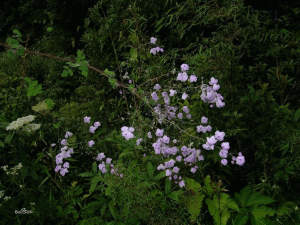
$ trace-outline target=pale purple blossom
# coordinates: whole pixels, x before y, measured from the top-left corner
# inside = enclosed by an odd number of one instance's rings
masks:
[[[87,117],[87,115],[84,119],[84,123],[90,123],[90,121],[91,117]]]
[[[93,146],[95,142],[92,140],[88,142],[90,148],[91,147]]]

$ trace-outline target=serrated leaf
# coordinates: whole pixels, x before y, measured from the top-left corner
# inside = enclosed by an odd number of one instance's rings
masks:
[[[197,192],[200,188],[201,190],[201,185],[194,180],[195,179],[185,178],[186,186],[188,188],[194,191],[195,192]]]
[[[190,196],[188,198],[187,209],[190,214],[191,214],[190,218],[191,222],[194,222],[197,218],[199,215],[201,211],[202,203],[205,196],[204,194],[199,194],[198,192],[194,194],[196,195]]]
[[[251,188],[249,184],[248,186],[247,186],[241,190],[239,195],[240,199],[240,202],[239,202],[242,207],[246,206],[245,205],[245,203],[248,199],[251,193]]]
[[[177,190],[179,191],[174,191],[166,196],[168,197],[178,202],[179,202],[179,200],[178,196],[182,194],[183,193],[185,192],[182,190]]]
[[[247,222],[249,218],[247,215],[239,214],[235,217],[234,221],[234,225],[245,225]]]
[[[149,175],[150,178],[153,178],[155,169],[154,168],[151,162],[149,161],[147,164],[147,171]]]
[[[276,201],[272,198],[264,195],[259,194],[255,199],[251,199],[251,201],[247,202],[246,206],[250,206],[254,204],[263,205],[269,204],[274,202]],[[249,199],[250,201],[250,198]]]
[[[114,206],[113,202],[112,201],[108,203],[108,205],[110,212],[116,221],[117,219],[117,211]]]
[[[221,209],[226,208],[235,209],[233,210],[239,211],[239,207],[238,206],[231,198],[231,196],[225,193],[221,193],[220,196],[220,205]]]
[[[206,190],[209,196],[212,197],[213,193],[213,190],[212,185],[213,185],[209,175],[205,178],[204,182]]]
[[[253,216],[258,217],[266,217],[267,215],[272,216],[276,213],[276,210],[273,209],[269,207],[265,206],[262,206],[258,207],[254,207],[251,213],[252,213]]]

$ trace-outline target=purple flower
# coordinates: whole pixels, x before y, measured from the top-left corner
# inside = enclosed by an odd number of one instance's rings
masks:
[[[222,159],[221,162],[224,166],[228,164],[227,163],[228,161],[226,159]]]
[[[101,126],[100,121],[99,123],[98,121],[94,123],[94,127],[99,128],[97,127]]]
[[[228,151],[223,149],[219,152],[219,156],[223,158],[227,158]]]
[[[98,166],[99,170],[103,170],[101,169],[105,168],[105,164],[101,163],[103,164],[99,164]]]
[[[203,116],[201,119],[201,123],[206,124],[208,122],[208,118],[207,118]]]
[[[184,92],[182,95],[182,99],[185,100],[188,96],[189,95]]]
[[[62,168],[60,171],[60,173],[63,177],[65,174],[65,173],[69,172],[67,168]]]
[[[189,110],[187,106],[185,106],[184,105],[183,110],[186,114],[189,114]]]
[[[150,53],[154,54],[155,56],[156,54],[156,48],[152,48],[150,51]]]
[[[55,172],[59,172],[57,171],[61,170],[61,166],[59,164],[57,167],[56,165]]]
[[[225,150],[229,150],[230,147],[228,142],[223,142],[221,145],[221,147]]]
[[[191,172],[194,173],[196,172],[196,168],[191,168]]]
[[[105,157],[104,153],[99,153],[96,159],[98,161],[102,160],[104,157],[105,159]]]
[[[245,157],[241,155],[243,154],[240,152],[239,151],[239,155],[240,156],[236,157],[236,164],[239,164],[237,165],[242,166],[245,162]]]
[[[182,64],[181,67],[181,69],[183,72],[189,70],[189,66],[186,64]]]
[[[61,145],[68,145],[68,143],[66,139],[64,139],[61,141]]]
[[[90,148],[91,147],[93,146],[95,142],[92,140],[88,142]]]
[[[111,164],[112,159],[111,158],[107,158],[106,161],[107,164]]]
[[[120,90],[119,93],[122,94],[122,90]]]
[[[118,175],[122,178],[123,176],[123,174]]]
[[[102,168],[101,172],[103,173],[103,174],[107,172],[106,168]]]
[[[158,90],[157,91],[161,88],[159,84],[156,84],[154,87],[154,89]]]
[[[55,143],[52,143],[51,146],[52,147],[56,145]]]
[[[224,139],[225,133],[224,132],[216,131],[215,134],[215,138],[220,141],[223,141]]]
[[[156,93],[157,92],[153,92],[151,95],[153,100],[156,101],[158,101],[159,98],[158,97]]]
[[[215,136],[211,136],[213,137],[208,138],[210,137],[207,137],[207,142],[209,145],[213,145],[216,144],[217,140],[216,141]]]
[[[178,173],[180,169],[178,167],[174,167],[173,170],[174,173]]]
[[[174,144],[178,142],[177,141],[175,138],[173,141]]]
[[[184,118],[183,117],[183,113],[180,113],[176,116],[180,119]]]
[[[169,144],[170,138],[167,136],[165,135],[160,139],[164,142],[162,143]]]
[[[64,168],[69,168],[69,163],[67,162],[66,161],[63,165]]]
[[[191,75],[189,81],[192,82],[197,82],[197,77],[195,75]]]
[[[183,180],[179,182],[179,185],[181,188],[185,186],[185,182]]]
[[[157,137],[159,137],[163,136],[164,130],[162,129],[157,129],[156,134]]]
[[[95,133],[95,131],[97,128],[98,127],[91,126],[89,129],[90,133]]]
[[[133,83],[132,82],[132,80],[129,80],[129,84]]]
[[[209,83],[211,85],[217,84],[218,83],[218,79],[216,79],[213,77],[212,77]]]
[[[157,40],[156,38],[152,37],[150,39],[150,43],[155,44]]]
[[[66,138],[71,137],[73,134],[71,132],[67,131],[65,137]]]
[[[170,92],[170,96],[175,96],[173,95],[177,93],[177,91],[176,90],[172,90],[171,88]]]
[[[217,84],[213,84],[213,91],[218,91],[220,87],[221,86]]]
[[[90,121],[91,117],[87,117],[87,115],[84,119],[84,123],[90,123]]]
[[[166,171],[166,176],[171,176],[172,174],[172,173],[168,168]]]
[[[147,133],[148,137],[148,138],[152,138],[151,132],[149,132]]]
[[[191,119],[191,114],[189,114],[187,115],[186,116],[187,119]]]

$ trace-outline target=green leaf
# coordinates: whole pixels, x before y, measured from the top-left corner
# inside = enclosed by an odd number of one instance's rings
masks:
[[[46,180],[47,180],[51,177],[46,177],[39,186],[38,189],[40,188],[42,184],[46,182]]]
[[[79,174],[79,176],[84,177],[92,177],[95,175],[93,173],[89,172],[86,172]]]
[[[48,27],[47,30],[47,32],[50,32],[54,29],[52,27]]]
[[[7,135],[5,139],[5,143],[9,144],[11,141],[14,135],[14,133],[11,133]]]
[[[239,211],[239,207],[238,206],[231,198],[231,196],[225,193],[221,193],[220,196],[220,203],[221,209],[226,208],[235,209],[233,210]]]
[[[82,56],[82,51],[78,50],[77,51],[77,56],[80,57]]]
[[[12,59],[15,59],[15,56],[12,49],[11,48],[8,52],[8,56]]]
[[[16,34],[21,37],[22,36],[20,32],[19,31],[15,29],[14,31],[13,29],[13,33]]]
[[[127,155],[131,155],[135,153],[132,151],[126,151],[122,152],[119,156],[119,158],[121,158]]]
[[[68,70],[63,70],[63,73],[60,75],[63,77],[67,77],[69,73],[68,74]]]
[[[116,221],[117,219],[117,211],[115,207],[114,208],[114,204],[112,200],[111,202],[108,203],[108,205],[110,212],[114,218]]]
[[[300,116],[300,109],[299,109],[295,112],[294,117],[294,121],[296,121],[297,122]]]
[[[201,185],[194,180],[195,179],[185,178],[185,180],[187,188],[188,188],[194,191],[195,192],[199,192],[197,191],[201,189]]]
[[[155,169],[154,168],[151,162],[149,161],[147,164],[147,170],[150,178],[153,178]]]
[[[169,177],[166,177],[165,180],[165,194],[168,195],[171,191],[171,180],[170,182]]]
[[[94,162],[93,161],[92,168],[93,173],[97,173],[97,164],[98,163]]]
[[[156,181],[160,180],[161,179],[166,176],[166,172],[164,171],[161,172],[154,177],[153,179]]]
[[[178,196],[182,194],[183,193],[185,192],[182,190],[177,190],[179,191],[174,191],[166,196],[168,197],[178,202],[179,202],[179,200]]]
[[[82,75],[86,77],[87,77],[88,73],[88,71],[86,70],[82,70]]]
[[[212,197],[212,196],[214,192],[212,186],[213,185],[209,175],[205,178],[204,182],[205,186],[205,187],[209,196]]]
[[[47,108],[50,109],[52,109],[54,105],[53,100],[51,99],[45,99],[46,105],[47,103]]]
[[[57,124],[53,124],[54,127],[57,128],[61,126],[58,122]]]
[[[249,218],[247,215],[239,214],[235,217],[234,221],[234,225],[245,225],[247,222]]]
[[[138,57],[137,50],[138,49],[132,48],[131,48],[130,51],[130,56],[133,61],[137,60],[137,55]]]
[[[249,200],[246,204],[246,206],[250,206],[254,204],[260,205],[264,205],[269,204],[275,202],[275,200],[270,197],[264,195],[258,194],[258,195],[252,198],[252,194],[249,199]]]
[[[238,204],[242,207],[246,206],[245,205],[245,201],[246,202],[251,193],[251,188],[249,184],[248,186],[247,186],[241,190],[239,194],[237,193],[234,194],[236,200]]]
[[[20,56],[24,55],[25,49],[25,48],[21,46],[19,49],[18,47],[17,54]]]
[[[115,73],[112,71],[107,70],[109,69],[105,69],[104,72],[107,76],[113,78],[111,77],[115,77]]]
[[[260,217],[263,218],[267,216],[267,215],[272,216],[276,213],[276,210],[273,209],[266,206],[262,206],[258,207],[254,207],[252,210],[252,215],[256,217]]]
[[[0,147],[4,147],[4,143],[0,140]]]

